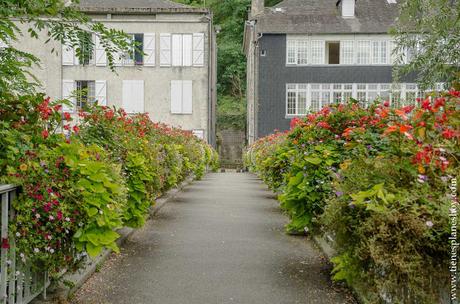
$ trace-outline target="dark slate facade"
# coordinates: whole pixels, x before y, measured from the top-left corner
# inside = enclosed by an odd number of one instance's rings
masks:
[[[264,34],[259,41],[260,50],[265,52],[266,56],[259,56],[259,69],[258,92],[259,96],[258,109],[258,118],[257,122],[258,128],[258,137],[262,137],[273,133],[275,129],[281,131],[289,129],[289,125],[292,118],[286,118],[286,83],[392,83],[392,66],[342,66],[338,65],[320,66],[286,66],[286,34]],[[414,81],[414,77],[408,77],[407,81]]]

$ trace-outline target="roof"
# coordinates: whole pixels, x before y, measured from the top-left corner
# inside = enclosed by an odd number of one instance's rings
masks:
[[[285,0],[275,6],[270,8],[265,8],[264,12],[251,18],[257,20],[257,31],[263,33],[294,33],[313,34],[372,33],[387,33],[394,23],[399,13],[398,4],[389,4],[387,0],[356,0],[355,18],[343,18],[341,15],[341,7],[336,7],[337,0]]]
[[[81,11],[99,13],[142,13],[146,14],[163,12],[164,13],[207,13],[209,9],[201,8],[197,8],[167,0],[80,0],[79,7]]]

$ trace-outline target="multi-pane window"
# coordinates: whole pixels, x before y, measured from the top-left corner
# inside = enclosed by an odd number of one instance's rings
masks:
[[[323,40],[312,40],[311,43],[311,64],[324,64],[325,62],[324,57],[325,59],[325,41]]]
[[[308,41],[306,40],[300,40],[298,41],[297,42],[297,64],[304,65],[308,63]]]
[[[343,64],[354,64],[354,55],[355,51],[354,42],[353,40],[345,40],[340,42],[341,53],[340,56],[340,63]]]
[[[287,63],[290,64],[297,64],[297,41],[295,40],[288,40],[287,43]]]
[[[287,42],[287,63],[290,64],[296,64],[303,65],[308,64],[308,60],[309,46],[308,40],[304,39],[289,39]]]
[[[310,84],[287,84],[286,101],[286,116],[304,115],[311,111],[315,112],[332,103],[343,103],[348,102],[350,98],[354,98],[360,101],[365,106],[377,100],[384,101],[390,101],[391,105],[396,107],[414,104],[417,98],[423,98],[427,92],[420,91],[417,85],[409,83],[408,84],[372,83],[355,83],[343,84],[339,83],[327,84],[321,84],[314,83]],[[435,89],[441,89],[443,84],[438,84]]]
[[[357,41],[357,64],[369,64],[371,63],[370,58],[371,60],[371,43],[370,41],[366,41],[360,40],[361,41]]]
[[[368,40],[325,40],[313,39],[306,37],[296,37],[292,36],[287,38],[286,49],[286,64],[291,65],[324,64],[351,64],[368,65],[373,64],[380,65],[392,63],[391,59],[393,59],[391,55],[394,42],[380,39],[376,40],[372,39]]]
[[[388,62],[387,56],[388,54],[388,42],[386,41],[373,41],[372,44],[372,64],[387,64]]]
[[[286,107],[286,111],[287,115],[305,115],[308,110],[307,100],[308,88],[308,84],[287,84]]]
[[[85,80],[83,81],[76,81],[76,90],[75,94],[76,102],[77,109],[83,109],[90,104],[94,103],[96,99],[96,94],[95,81],[89,81]]]
[[[77,56],[76,61],[76,63],[79,63],[83,65],[88,65],[93,62],[94,57],[93,46],[92,48],[93,42],[93,34],[88,32],[79,33],[80,44],[79,46],[80,48],[81,56],[79,56],[78,52],[78,48],[75,55]]]

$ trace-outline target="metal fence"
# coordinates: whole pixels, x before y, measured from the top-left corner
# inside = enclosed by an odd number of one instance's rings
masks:
[[[14,236],[9,235],[8,229],[9,221],[14,218],[14,210],[12,207],[12,203],[16,197],[17,189],[14,185],[0,185],[1,217],[1,251],[0,274],[0,304],[25,304],[30,302],[42,293],[46,296],[46,288],[50,284],[46,273],[32,273],[30,266],[23,262],[22,257],[16,252]]]

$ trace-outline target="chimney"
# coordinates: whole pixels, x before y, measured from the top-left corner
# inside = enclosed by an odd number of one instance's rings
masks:
[[[345,18],[354,18],[355,16],[355,1],[357,0],[342,0],[342,17]]]
[[[265,7],[264,0],[252,0],[251,11],[251,17],[253,17],[263,12]]]

